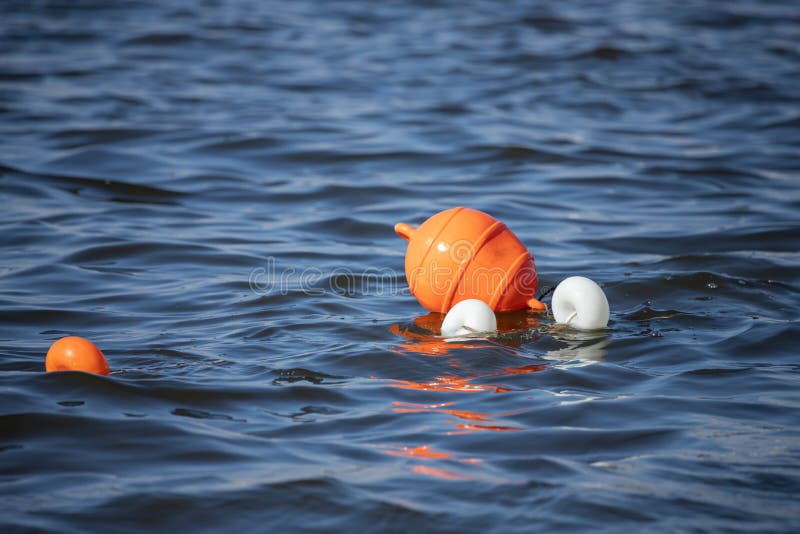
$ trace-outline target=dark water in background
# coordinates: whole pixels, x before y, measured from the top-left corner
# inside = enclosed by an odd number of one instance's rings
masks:
[[[489,2],[382,3],[148,2],[65,1],[0,3],[0,525],[53,531],[234,530],[531,531],[561,528],[602,529],[795,531],[800,525],[800,404],[797,345],[800,338],[800,13],[795,2],[569,2],[507,5]],[[405,244],[391,230],[397,220],[413,224],[456,204],[482,209],[505,221],[534,253],[543,286],[580,273],[604,284],[613,316],[606,333],[576,334],[521,312],[500,318],[508,330],[497,339],[444,349],[425,328],[424,311],[407,292],[402,272]],[[113,372],[108,378],[75,373],[43,374],[45,352],[52,341],[68,333],[90,338],[104,350]]]

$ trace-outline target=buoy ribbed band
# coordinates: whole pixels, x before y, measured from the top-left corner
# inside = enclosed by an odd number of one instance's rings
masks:
[[[427,260],[430,251],[432,247],[438,240],[439,235],[444,231],[456,215],[466,208],[459,206],[461,207],[453,208],[453,212],[439,229],[437,233],[433,237],[431,241],[427,246],[423,255],[421,265],[428,265]],[[416,296],[416,290],[418,279],[415,275],[413,282],[413,287],[410,288],[411,293]]]
[[[453,283],[443,301],[442,306],[441,313],[447,313],[451,306],[453,300],[465,274],[470,264],[477,256],[482,247],[497,235],[503,232],[506,228],[505,224],[500,221],[496,221],[483,231],[472,246],[471,254],[468,259],[460,264],[458,272]],[[491,306],[491,303],[486,303]]]
[[[493,309],[497,309],[497,306],[502,298],[506,293],[508,286],[516,275],[519,269],[528,259],[532,258],[530,252],[526,250],[517,257],[507,269],[501,282],[493,295],[489,304]]]

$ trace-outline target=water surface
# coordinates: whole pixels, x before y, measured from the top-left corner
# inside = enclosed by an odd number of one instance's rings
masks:
[[[800,308],[800,15],[794,2],[578,2],[497,4],[493,2],[171,2],[11,1],[0,4],[0,522],[4,531],[272,530],[457,531],[605,530],[789,532],[800,528],[800,403],[797,350]],[[543,289],[575,274],[601,282],[613,309],[605,332],[579,333],[554,326],[552,318],[523,313],[503,315],[497,339],[445,345],[434,337],[441,317],[429,316],[407,291],[403,269],[405,244],[391,229],[398,220],[414,224],[456,204],[481,209],[504,221],[534,253]],[[46,348],[65,334],[87,336],[106,353],[112,376],[43,372]]]

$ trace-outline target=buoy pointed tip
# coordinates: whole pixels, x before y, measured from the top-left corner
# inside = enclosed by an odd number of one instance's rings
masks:
[[[394,230],[396,234],[407,241],[409,241],[415,231],[415,229],[409,225],[403,222],[399,222],[394,225]]]
[[[535,298],[532,298],[527,301],[527,305],[532,311],[537,312],[545,312],[547,309],[547,305]]]

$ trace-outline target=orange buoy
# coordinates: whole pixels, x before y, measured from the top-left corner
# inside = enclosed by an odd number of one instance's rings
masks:
[[[60,339],[51,345],[46,357],[46,372],[74,370],[103,375],[109,375],[109,366],[102,352],[89,340],[75,336],[68,336]]]
[[[445,313],[461,300],[478,299],[486,303],[496,312],[520,310],[528,308],[540,311],[545,307],[535,298],[538,282],[533,256],[512,232],[500,221],[483,212],[463,207],[456,207],[433,215],[416,229],[404,223],[395,224],[395,232],[409,242],[404,263],[410,291],[424,307],[431,311]]]

